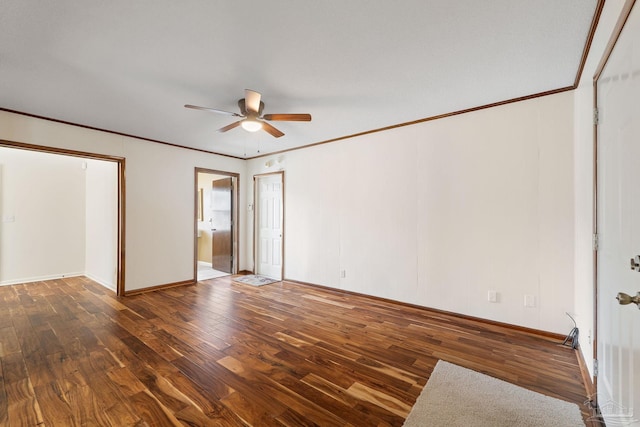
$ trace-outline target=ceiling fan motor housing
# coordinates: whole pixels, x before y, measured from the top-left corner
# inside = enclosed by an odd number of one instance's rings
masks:
[[[238,100],[238,105],[242,115],[246,116],[248,117],[252,115],[252,111],[247,111],[245,98],[241,98],[243,99]],[[255,117],[259,117],[263,115],[262,114],[264,108],[264,104],[261,100],[260,102],[259,111],[255,112]]]

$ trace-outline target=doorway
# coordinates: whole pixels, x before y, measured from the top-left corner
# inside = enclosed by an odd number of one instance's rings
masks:
[[[277,172],[254,176],[254,204],[255,208],[254,229],[254,248],[255,274],[282,281],[284,270],[283,256],[284,244],[284,172]]]
[[[196,168],[195,187],[195,240],[196,244],[195,276],[198,281],[221,277],[237,273],[238,269],[238,226],[237,210],[238,202],[238,174],[200,168]]]
[[[11,266],[8,283],[46,280],[52,278],[83,275],[116,292],[119,296],[124,295],[125,287],[125,196],[125,158],[36,145],[12,141],[0,140],[0,149],[8,149],[6,157],[11,159],[4,172],[11,178],[7,188],[8,195],[1,191],[11,202],[5,208],[12,213],[2,220],[8,227],[0,234],[3,238],[0,246],[7,245],[13,248],[8,262]],[[67,199],[59,196],[62,186],[66,192]],[[81,266],[72,271],[68,270],[69,265]],[[65,251],[59,250],[61,242],[65,242]],[[33,258],[47,261],[33,264]]]

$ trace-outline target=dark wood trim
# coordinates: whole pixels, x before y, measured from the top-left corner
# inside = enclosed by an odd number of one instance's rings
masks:
[[[269,176],[271,175],[284,174],[284,171],[276,171],[272,172],[269,172],[252,175],[254,176],[254,179],[257,178]]]
[[[118,249],[116,295],[121,296],[125,294],[125,283],[126,247],[125,243],[126,239],[126,178],[125,167],[126,159],[122,157],[80,151],[54,147],[38,145],[0,139],[0,147],[4,147],[23,150],[40,152],[49,154],[70,156],[96,160],[116,162],[118,167],[118,198],[117,203],[118,209],[117,218],[118,222],[117,227],[117,251]]]
[[[511,99],[475,107],[465,109],[428,117],[416,120],[388,126],[339,137],[306,145],[278,151],[251,157],[247,157],[247,160],[256,159],[308,148],[348,139],[385,131],[432,121],[469,113],[491,108],[551,95],[574,90],[575,86],[570,86]]]
[[[257,231],[256,233],[258,219],[256,215],[257,207],[258,203],[257,198],[257,179],[264,177],[276,175],[281,175],[282,191],[282,236],[281,259],[282,262],[280,279],[284,281],[285,257],[285,182],[285,171],[276,171],[274,172],[270,172],[259,174],[254,174],[253,179],[254,184],[253,187],[253,239],[253,270],[257,272],[256,261]]]
[[[238,173],[217,170],[199,167],[195,167],[194,178],[194,233],[194,281],[197,281],[198,242],[197,238],[198,226],[198,214],[197,210],[198,206],[198,174],[201,173],[221,175],[231,177],[232,181],[235,185],[232,202],[233,210],[232,252],[234,261],[233,262],[231,274],[236,274],[240,267],[240,221],[240,174]]]
[[[511,324],[492,320],[463,314],[424,306],[390,299],[352,291],[306,282],[286,278],[282,281],[332,291],[337,294],[343,294],[369,298],[383,302],[397,304],[401,306],[425,310],[434,313],[442,314],[462,319],[475,321],[481,323],[490,325],[503,327],[526,334],[554,341],[563,342],[566,336],[557,333],[531,328]]]
[[[198,237],[198,213],[199,205],[198,207],[199,199],[198,173],[199,173],[197,166],[194,173],[194,225],[194,255],[193,276],[193,280],[197,282],[198,248],[199,244]]]
[[[126,234],[126,189],[126,159],[122,158],[118,163],[118,239],[117,244],[120,257],[118,264],[118,270],[117,274],[118,280],[116,293],[118,296],[125,295],[125,276],[126,254],[125,238]]]
[[[286,226],[286,188],[285,171],[282,171],[281,181],[282,187],[281,191],[282,201],[282,210],[281,214],[282,218],[282,230],[281,253],[281,264],[282,262],[280,279],[282,280],[285,276],[285,264],[286,256],[285,258],[286,248],[285,232]]]
[[[605,0],[598,0],[598,4],[596,6],[596,10],[592,20],[589,32],[586,43],[584,47],[578,70],[576,77],[574,81],[574,89],[577,88],[580,82],[589,53],[602,12],[603,8],[604,8]]]
[[[138,136],[110,130],[76,123],[39,115],[18,111],[0,107],[0,111],[21,115],[34,118],[53,122],[76,127],[122,136],[169,146],[179,148],[196,151],[204,153],[217,155],[242,160],[246,158],[216,152],[193,147],[185,146],[154,139],[145,137]]]
[[[626,0],[614,29],[606,47],[603,55],[596,69],[593,79],[595,82],[599,79],[617,42],[635,4],[636,0]]]
[[[159,290],[189,285],[194,285],[198,282],[194,280],[187,280],[171,283],[159,285],[138,289],[127,291],[125,292],[124,296],[130,296]]]
[[[441,114],[420,119],[361,132],[330,139],[309,144],[250,157],[241,157],[185,146],[170,143],[152,139],[99,128],[92,127],[74,123],[4,108],[0,108],[0,111],[3,111],[16,114],[54,122],[118,135],[185,149],[242,160],[251,160],[299,150],[366,135],[408,126],[455,116],[509,104],[529,100],[573,90],[577,87],[574,85],[542,92],[483,105]]]
[[[598,95],[598,82],[604,70],[627,21],[637,0],[626,0],[616,24],[599,63],[594,74],[593,81],[593,100],[594,112],[599,110]],[[599,234],[598,221],[598,209],[599,195],[598,180],[599,176],[598,169],[598,152],[599,148],[598,129],[598,125],[594,119],[592,128],[593,132],[593,204],[592,209],[593,223],[592,225],[593,235]],[[598,274],[599,274],[597,249],[596,251],[594,247],[592,260],[593,264],[593,345],[592,349],[594,361],[599,359],[598,348],[599,332],[598,328],[599,320],[599,293]],[[598,408],[598,398],[597,394],[598,386],[598,378],[592,375],[592,401],[596,408]]]
[[[49,146],[44,146],[20,142],[5,140],[0,139],[0,145],[6,147],[30,151],[34,151],[52,154],[56,154],[97,160],[118,161],[124,160],[123,157],[80,151]]]
[[[237,275],[250,275],[254,274],[253,271],[246,270],[242,270],[238,272]]]

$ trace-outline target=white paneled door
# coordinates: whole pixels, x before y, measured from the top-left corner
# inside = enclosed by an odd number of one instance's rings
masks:
[[[281,173],[255,177],[256,204],[256,251],[256,274],[262,275],[278,280],[282,280],[283,256],[283,177]]]
[[[597,351],[598,367],[597,383],[598,403],[608,426],[640,426],[640,311],[634,302],[622,306],[615,297],[621,292],[635,298],[640,290],[640,250],[640,6],[635,5],[598,82],[597,93],[599,122],[598,127],[598,205],[597,209],[599,244],[598,255]],[[619,296],[623,302],[630,302],[623,296]]]

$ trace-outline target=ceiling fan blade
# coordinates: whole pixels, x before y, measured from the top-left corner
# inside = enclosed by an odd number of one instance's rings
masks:
[[[239,126],[241,126],[240,125],[242,121],[237,121],[232,123],[217,130],[217,132],[221,133],[226,132]]]
[[[263,127],[261,128],[276,138],[278,138],[285,135],[284,134],[284,133],[279,130],[268,123],[264,122],[262,122]]]
[[[262,118],[266,120],[275,121],[311,121],[312,119],[310,114],[265,114]]]
[[[249,89],[245,89],[245,105],[246,109],[254,112],[255,113],[259,113],[260,109],[261,94],[255,91]]]
[[[221,114],[229,115],[237,117],[245,117],[237,113],[222,110],[205,107],[195,106],[196,105],[185,104],[184,107],[192,109],[202,110]]]

